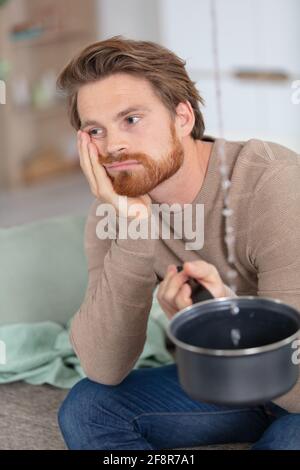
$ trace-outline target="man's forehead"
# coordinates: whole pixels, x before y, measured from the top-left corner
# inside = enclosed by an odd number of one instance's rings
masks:
[[[118,100],[128,97],[128,99],[138,96],[149,96],[153,97],[153,91],[151,86],[147,80],[130,76],[125,74],[117,74],[92,82],[87,83],[81,86],[78,91],[78,100],[82,99],[85,100],[90,98],[93,99],[101,98],[102,102],[107,97],[111,100]]]
[[[96,113],[99,118],[99,113],[104,113],[105,117],[120,118],[128,112],[133,112],[144,111],[149,112],[155,105],[159,104],[155,95],[151,89],[146,91],[144,83],[141,88],[127,86],[126,83],[120,83],[116,86],[112,87],[103,86],[105,78],[101,81],[88,84],[81,87],[78,92],[77,101],[78,112],[82,121],[93,118]]]

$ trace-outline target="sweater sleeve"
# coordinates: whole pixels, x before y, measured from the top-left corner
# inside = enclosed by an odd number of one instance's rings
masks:
[[[72,319],[70,331],[70,340],[76,354],[87,377],[94,381],[105,384],[114,385],[120,383],[131,370],[141,353],[145,344],[148,318],[152,303],[152,296],[157,281],[154,269],[154,262],[155,240],[147,239],[120,238],[110,239],[97,236],[97,225],[105,217],[96,215],[97,208],[101,202],[96,199],[90,209],[86,223],[84,240],[88,271],[88,284],[83,302],[80,308]]]
[[[264,180],[259,186],[253,198],[250,213],[250,222],[248,244],[248,256],[257,272],[258,290],[258,295],[279,299],[293,306],[300,311],[300,159],[295,158],[295,162],[278,165],[266,174]]]

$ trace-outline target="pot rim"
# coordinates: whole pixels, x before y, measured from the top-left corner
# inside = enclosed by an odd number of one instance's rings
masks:
[[[300,316],[300,312],[294,307],[278,299],[268,297],[248,296],[240,296],[236,297],[227,297],[215,298],[198,302],[179,311],[174,315],[167,326],[166,332],[169,338],[178,346],[187,351],[198,353],[211,356],[224,356],[228,357],[253,355],[267,352],[278,349],[292,342],[299,337],[300,340],[300,326],[294,334],[282,340],[264,346],[249,348],[228,350],[230,349],[213,349],[194,346],[184,342],[176,338],[171,331],[172,326],[176,319],[185,312],[194,309],[197,305],[201,306],[215,302],[220,302],[224,300],[236,302],[241,299],[250,300],[250,299],[271,301],[286,307],[292,310]]]

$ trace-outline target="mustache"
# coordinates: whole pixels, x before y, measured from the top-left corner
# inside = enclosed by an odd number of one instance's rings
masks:
[[[124,154],[118,158],[106,157],[99,154],[98,159],[101,164],[109,165],[110,164],[117,163],[121,163],[130,160],[134,160],[142,163],[149,160],[149,157],[146,156],[142,154],[131,154],[133,155],[128,154]]]

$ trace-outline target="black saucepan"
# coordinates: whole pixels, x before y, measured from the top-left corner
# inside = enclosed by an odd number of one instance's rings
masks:
[[[295,385],[299,373],[298,356],[297,351],[300,335],[300,312],[291,306],[275,299],[253,296],[213,298],[209,291],[191,278],[188,282],[192,288],[192,305],[176,313],[169,323],[167,330],[168,337],[176,346],[175,354],[178,371],[179,380],[183,389],[193,400],[225,405],[259,405],[285,394]],[[178,271],[182,269],[179,265]]]

